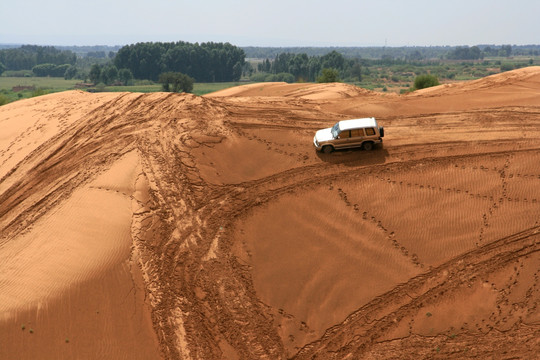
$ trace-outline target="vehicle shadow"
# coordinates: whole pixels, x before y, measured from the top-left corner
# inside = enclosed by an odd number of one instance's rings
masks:
[[[360,166],[380,164],[384,163],[389,154],[388,151],[379,145],[377,145],[372,151],[366,151],[360,148],[337,150],[329,154],[316,151],[316,153],[319,159],[325,162],[333,164],[343,164],[349,166]]]

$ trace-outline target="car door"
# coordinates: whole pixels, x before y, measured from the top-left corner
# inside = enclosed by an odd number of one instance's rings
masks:
[[[338,136],[338,138],[333,141],[334,147],[336,148],[340,148],[346,147],[350,146],[348,145],[350,138],[350,130],[343,130]]]
[[[349,146],[353,147],[360,146],[361,146],[365,136],[363,127],[359,129],[355,129],[351,130],[351,136],[349,140]]]

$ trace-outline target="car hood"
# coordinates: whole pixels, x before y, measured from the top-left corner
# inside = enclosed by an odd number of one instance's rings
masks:
[[[317,141],[320,142],[332,140],[333,138],[331,131],[331,128],[325,128],[327,129],[322,129],[317,131],[315,135]]]

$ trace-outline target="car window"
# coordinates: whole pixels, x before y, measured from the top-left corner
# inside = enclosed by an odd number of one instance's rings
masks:
[[[364,130],[362,129],[353,129],[355,130],[351,130],[351,137],[359,137],[364,136]]]
[[[375,135],[375,129],[373,128],[366,128],[365,131],[366,129],[366,134],[367,136],[374,135]]]
[[[340,138],[349,138],[350,136],[350,131],[348,130],[344,131],[343,131],[339,134]]]
[[[339,134],[339,122],[335,124],[331,129],[331,131],[333,138],[337,138],[337,137]]]

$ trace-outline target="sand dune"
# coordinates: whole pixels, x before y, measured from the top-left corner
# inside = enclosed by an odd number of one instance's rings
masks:
[[[435,87],[405,95],[384,95],[342,84],[250,84],[199,97],[187,94],[88,93],[72,91],[19,101],[0,108],[0,358],[113,359],[249,359],[534,358],[540,351],[540,256],[540,170],[540,67],[529,67],[473,81]],[[386,130],[384,146],[369,152],[358,150],[339,151],[328,155],[314,152],[312,141],[314,132],[341,119],[375,115]]]
[[[283,82],[271,82],[265,83],[250,84],[222,90],[206,95],[211,98],[220,97],[288,97],[322,101],[363,96],[377,97],[381,94],[354,86],[342,83],[323,83],[319,84],[307,83],[288,84]]]

